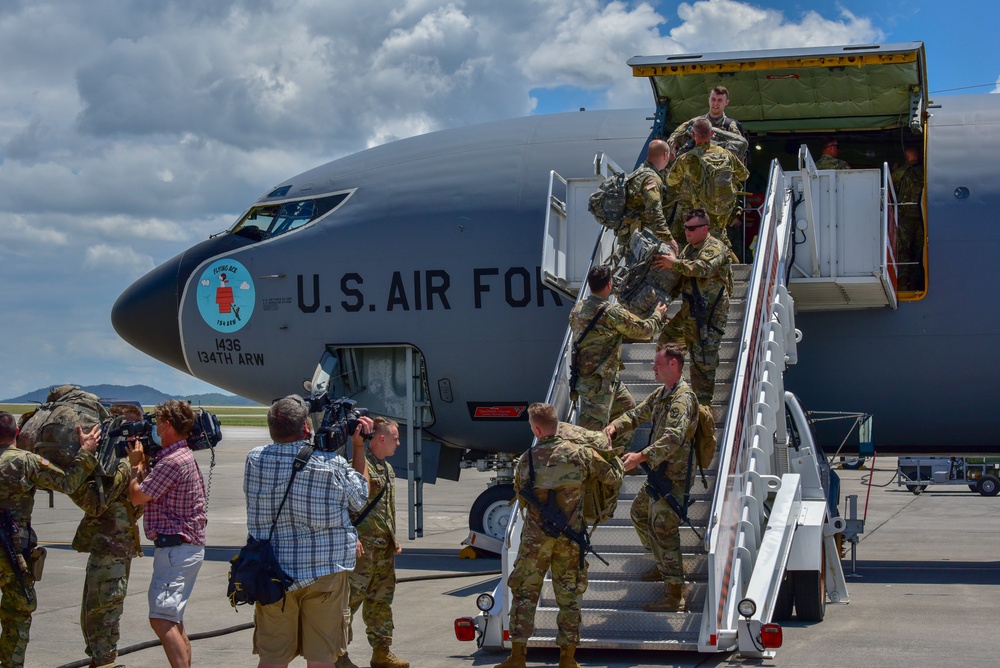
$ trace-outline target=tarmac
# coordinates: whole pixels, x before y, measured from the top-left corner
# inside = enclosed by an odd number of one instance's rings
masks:
[[[784,623],[784,645],[771,660],[747,660],[735,654],[659,653],[636,651],[582,650],[576,655],[581,665],[636,668],[648,666],[907,667],[917,666],[996,665],[1000,654],[1000,622],[997,615],[1000,586],[1000,497],[983,497],[963,487],[930,487],[919,497],[894,484],[895,458],[876,459],[871,470],[840,471],[843,495],[858,495],[859,515],[867,509],[865,531],[856,552],[856,565],[845,559],[851,603],[828,606],[823,623]],[[459,559],[460,543],[468,533],[468,511],[491,475],[465,470],[459,482],[443,481],[424,487],[423,538],[407,541],[406,480],[397,481],[397,518],[405,551],[397,558],[398,584],[394,606],[395,630],[393,651],[416,668],[492,667],[506,656],[477,650],[475,643],[457,641],[452,627],[456,618],[476,615],[475,596],[495,588],[500,559]],[[225,595],[229,562],[246,540],[242,470],[247,450],[268,442],[266,428],[224,428],[224,439],[215,450],[215,466],[210,469],[211,451],[196,454],[210,488],[207,556],[187,610],[185,625],[193,640],[193,666],[257,666],[252,650],[252,609],[231,607]],[[32,523],[49,552],[43,580],[37,586],[38,601],[27,654],[27,668],[88,666],[78,622],[86,556],[68,547],[82,514],[66,496],[56,494],[50,509],[46,492],[38,494]],[[146,595],[153,559],[133,559],[121,635],[119,663],[132,668],[159,667],[169,665],[148,624]],[[359,614],[349,655],[358,666],[367,665],[371,655]],[[530,650],[528,666],[556,665],[556,651]],[[306,666],[300,657],[291,666]],[[153,547],[144,539],[148,557]]]

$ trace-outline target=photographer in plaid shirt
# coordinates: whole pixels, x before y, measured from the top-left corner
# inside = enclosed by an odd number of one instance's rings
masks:
[[[141,447],[135,445],[128,450],[131,469],[128,496],[134,506],[145,506],[143,521],[145,534],[155,545],[152,578],[147,592],[150,625],[160,640],[172,668],[191,667],[191,643],[185,631],[183,620],[185,608],[204,558],[206,516],[206,492],[203,477],[187,442],[195,417],[188,401],[168,400],[154,408],[155,428],[150,437],[154,444],[162,448],[155,454],[152,468],[147,467],[147,458]]]
[[[347,511],[361,511],[368,501],[368,476],[363,435],[372,433],[373,421],[364,416],[352,437],[352,465],[335,452],[316,450],[304,468],[297,474],[279,517],[278,509],[292,473],[292,465],[301,447],[310,442],[312,436],[308,404],[298,395],[290,395],[273,403],[266,417],[273,444],[255,448],[248,453],[244,478],[248,531],[256,539],[266,539],[277,516],[272,544],[278,563],[294,580],[284,600],[270,605],[255,604],[253,653],[259,655],[259,668],[285,667],[294,657],[302,655],[310,668],[332,668],[347,651],[350,616],[350,592],[349,575],[356,565],[357,534]]]

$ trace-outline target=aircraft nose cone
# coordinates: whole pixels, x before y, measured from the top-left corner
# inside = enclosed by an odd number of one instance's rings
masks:
[[[124,340],[139,350],[182,371],[187,371],[181,345],[178,318],[180,292],[187,277],[179,276],[182,256],[178,256],[162,264],[127,288],[117,300],[112,308],[111,317],[113,327]]]

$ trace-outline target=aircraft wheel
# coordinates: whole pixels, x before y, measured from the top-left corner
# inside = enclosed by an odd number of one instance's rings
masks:
[[[779,622],[788,621],[792,618],[794,599],[794,584],[789,572],[781,582],[772,617],[773,621]]]
[[[862,468],[866,462],[866,457],[843,457],[841,465],[843,469],[850,470],[858,470]]]
[[[1000,491],[1000,479],[992,475],[985,475],[978,481],[977,490],[982,496],[996,496]]]
[[[791,571],[789,574],[794,585],[795,607],[798,621],[807,622],[820,622],[824,619],[826,603],[825,578],[823,570],[818,571]]]
[[[472,506],[469,517],[469,529],[479,532],[500,540],[504,538],[509,524],[512,518],[512,508],[509,503],[515,496],[513,485],[509,484],[500,484],[489,487],[481,493]]]
[[[920,495],[925,489],[927,485],[907,485],[907,490],[916,495]]]

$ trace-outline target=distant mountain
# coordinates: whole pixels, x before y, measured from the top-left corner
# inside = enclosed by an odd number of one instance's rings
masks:
[[[211,393],[188,395],[169,395],[148,386],[142,385],[127,386],[103,384],[91,386],[82,386],[83,390],[93,393],[102,398],[115,399],[135,400],[144,405],[155,405],[170,399],[189,400],[193,405],[218,406],[259,406],[256,402],[234,395],[219,393]],[[45,402],[50,389],[46,387],[20,396],[0,401],[0,403],[20,403]]]

